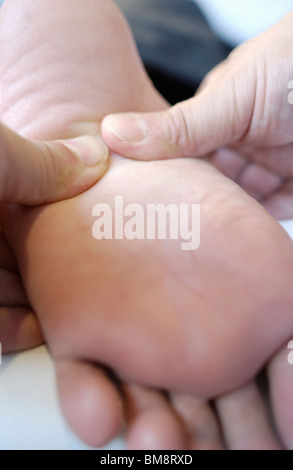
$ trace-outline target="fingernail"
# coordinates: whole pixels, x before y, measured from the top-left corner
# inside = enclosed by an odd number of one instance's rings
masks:
[[[126,143],[131,143],[140,142],[147,137],[147,126],[145,120],[136,115],[121,115],[112,115],[105,117],[104,124],[111,133],[119,140]]]
[[[104,143],[99,137],[88,136],[84,136],[79,138],[73,139],[66,141],[66,145],[73,151],[77,154],[81,161],[84,167],[93,167],[105,164],[108,158],[109,152],[107,147]]]

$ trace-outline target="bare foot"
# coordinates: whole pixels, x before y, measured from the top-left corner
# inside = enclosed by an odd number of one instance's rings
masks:
[[[262,209],[235,186],[202,162],[143,164],[130,163],[116,158],[109,173],[101,184],[79,198],[35,211],[17,210],[5,217],[7,233],[20,258],[30,298],[38,309],[56,364],[61,400],[66,417],[78,434],[90,443],[100,444],[117,430],[121,422],[121,399],[106,375],[92,365],[97,362],[114,365],[126,383],[141,383],[188,392],[201,390],[203,398],[234,390],[252,377],[272,352],[290,335],[288,305],[293,301],[285,296],[288,271],[292,265],[292,245],[283,232]],[[10,0],[1,11],[1,80],[3,92],[2,119],[15,130],[30,138],[49,139],[72,137],[87,133],[93,135],[98,132],[101,119],[110,112],[159,110],[167,107],[145,75],[125,23],[111,2],[88,1],[86,9],[80,7],[80,0],[64,0],[53,12],[49,1],[38,2],[38,8],[33,0]],[[138,202],[201,202],[203,206],[203,244],[197,253],[183,253],[175,242],[96,242],[91,236],[93,205],[102,201],[112,203],[116,194],[126,195],[124,200]],[[133,424],[147,430],[147,423],[155,423],[147,413],[139,413]],[[282,403],[278,401],[277,414],[281,429],[288,428]],[[97,430],[97,417],[104,424],[105,410],[109,412],[109,426]],[[173,408],[168,419],[174,421],[173,444],[179,435]],[[161,395],[156,394],[156,401],[163,403]],[[136,405],[139,411],[146,405]],[[79,35],[75,30],[77,20]]]
[[[5,230],[19,261],[30,299],[38,314],[58,370],[62,366],[62,374],[57,374],[62,385],[68,372],[67,387],[60,386],[60,398],[68,421],[83,439],[94,438],[93,427],[95,411],[100,405],[96,397],[99,387],[91,363],[97,362],[113,369],[124,381],[176,392],[193,393],[208,399],[233,391],[249,381],[269,358],[293,334],[289,283],[291,275],[292,242],[274,220],[253,199],[205,162],[186,160],[143,163],[113,157],[112,166],[100,183],[77,198],[36,209],[13,208],[2,215]],[[133,202],[142,204],[158,202],[201,203],[202,241],[199,250],[192,252],[181,251],[181,240],[95,240],[92,236],[92,210],[97,201],[113,205],[116,194],[124,196],[125,204]],[[81,398],[85,388],[92,399],[86,415]],[[269,326],[264,336],[263,325]]]

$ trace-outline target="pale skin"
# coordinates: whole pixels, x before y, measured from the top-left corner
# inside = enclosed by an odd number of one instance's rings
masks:
[[[33,141],[20,136],[0,122],[0,146],[1,150],[0,167],[0,201],[4,202],[34,205],[62,200],[73,196],[92,186],[103,174],[107,168],[108,150],[101,140],[88,136],[81,137],[59,141]],[[1,347],[4,352],[14,352],[38,345],[42,340],[42,334],[31,308],[24,289],[14,254],[0,231],[0,315]]]
[[[0,239],[0,283],[1,281],[0,316],[1,344],[3,352],[14,352],[38,345],[42,342],[42,335],[31,308],[24,289],[15,256],[1,232]]]
[[[292,244],[287,236],[259,205],[232,183],[204,162],[189,160],[143,163],[132,162],[113,155],[109,171],[100,183],[77,198],[36,209],[14,209],[2,212],[2,219],[8,239],[17,255],[30,299],[37,312],[56,365],[60,399],[66,418],[76,432],[90,444],[100,445],[115,434],[121,423],[121,401],[116,389],[101,369],[92,365],[99,363],[110,366],[123,381],[128,406],[134,419],[128,438],[132,447],[186,448],[176,412],[183,418],[190,439],[189,446],[196,448],[220,448],[222,444],[214,415],[208,405],[207,399],[223,394],[217,403],[229,448],[278,448],[279,444],[273,436],[265,417],[259,395],[251,380],[272,354],[284,345],[293,330],[290,309],[292,301],[288,278],[292,275]],[[13,24],[12,37],[17,38],[17,28],[22,28],[21,53],[17,43],[15,47],[16,57],[32,50],[39,55],[30,61],[28,53],[22,67],[36,67],[35,84],[25,83],[22,106],[13,86],[25,72],[19,65],[14,68],[12,59],[2,74],[4,84],[7,76],[7,99],[2,117],[6,123],[28,137],[44,139],[73,137],[80,134],[97,134],[102,116],[116,110],[166,109],[166,105],[154,90],[144,74],[124,22],[110,2],[90,2],[87,11],[78,14],[78,30],[85,30],[79,48],[72,42],[74,9],[62,2],[65,14],[46,16],[48,2],[38,2],[38,18],[47,18],[24,33],[27,20],[34,11],[34,2],[10,1],[5,9],[8,18],[10,7],[24,12]],[[159,198],[161,202],[201,202],[203,211],[203,233],[207,234],[198,252],[185,254],[176,242],[120,241],[104,241],[97,243],[91,236],[93,205],[100,201],[112,204],[114,194],[124,195],[126,200],[144,204]],[[284,352],[280,352],[270,364],[272,400],[283,445],[289,446],[292,439],[291,419],[288,413],[290,395],[283,399],[292,382]],[[96,8],[100,8],[119,32],[119,42],[114,46],[117,70],[97,46],[97,56],[87,45],[100,43],[107,44],[107,31],[101,31]],[[124,80],[129,86],[129,93],[116,94],[126,62],[133,73]],[[246,417],[236,431],[232,424],[243,409],[247,410],[247,401],[256,413]],[[52,50],[56,67],[52,72],[53,95],[47,69],[45,74],[40,73],[42,61],[52,63]],[[169,390],[174,409],[157,391],[157,387]],[[87,57],[87,80],[92,86],[84,87],[83,57]],[[264,324],[270,324],[273,333],[264,338],[260,333]],[[75,77],[70,88],[64,83],[63,76]],[[1,40],[2,65],[8,54]],[[27,119],[27,106],[39,119]],[[253,269],[246,265],[249,258],[255,262]],[[59,25],[52,39],[51,30],[60,21]],[[164,435],[166,443],[153,442]],[[65,63],[63,54],[75,59]],[[62,72],[60,80],[56,80],[56,69]],[[240,350],[234,367],[235,349]],[[50,36],[50,44],[39,40]],[[278,272],[278,279],[272,278],[271,272]],[[97,422],[103,422],[102,430],[97,428]],[[13,57],[13,49],[10,45],[9,58]],[[195,399],[190,392],[198,394],[201,398]],[[117,55],[117,47],[126,47]],[[62,50],[57,44],[62,39]],[[273,302],[274,310],[267,308]],[[164,346],[163,354],[158,348]]]
[[[108,116],[103,123],[103,135],[106,142],[113,150],[122,155],[143,160],[159,158],[198,157],[209,155],[214,165],[239,184],[251,195],[259,201],[277,219],[293,218],[293,168],[292,164],[293,76],[292,50],[293,30],[293,11],[273,27],[258,37],[236,48],[227,59],[209,73],[194,98],[178,104],[166,111],[158,113]]]

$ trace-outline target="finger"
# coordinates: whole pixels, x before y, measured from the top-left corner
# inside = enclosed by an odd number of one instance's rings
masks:
[[[218,80],[211,80],[194,98],[178,104],[168,110],[159,113],[137,114],[119,114],[106,116],[102,124],[102,134],[105,141],[115,152],[128,157],[146,160],[157,158],[191,157],[202,156],[218,148],[235,142],[243,136],[248,129],[253,111],[255,92],[255,81],[254,68],[252,67],[242,74],[242,68],[234,65],[234,60],[231,65],[228,61],[227,66],[222,69]]]
[[[119,432],[123,422],[122,404],[120,396],[116,387],[101,368],[85,362],[68,360],[62,360],[58,359],[56,363],[57,385],[59,394],[59,398],[65,418],[72,429],[84,442],[93,447],[101,447],[105,445],[115,437]]]
[[[265,166],[249,160],[238,151],[230,148],[223,148],[213,153],[210,159],[211,163],[226,176],[238,183],[249,195],[258,200],[260,200],[279,189],[284,180],[282,176],[276,173]]]
[[[257,200],[276,218],[280,219],[293,217],[293,189],[289,182],[282,176],[281,172],[276,172],[272,165],[273,160],[269,158],[267,162],[263,161],[257,157],[262,154],[256,151],[253,157],[256,161],[250,161],[246,155],[236,149],[224,148],[212,153],[209,157],[209,161],[226,176],[238,183],[248,194]],[[270,151],[268,155],[270,158]]]
[[[293,144],[291,144],[275,147],[258,147],[251,145],[245,144],[247,145],[235,146],[235,152],[240,151],[241,155],[248,160],[256,162],[265,168],[282,177],[287,178],[293,177],[293,161],[292,156],[293,148]]]
[[[283,178],[281,176],[274,173],[266,168],[255,163],[248,163],[235,180],[250,196],[260,201],[264,198],[278,190],[281,186],[283,182]]]
[[[127,433],[127,447],[134,450],[181,450],[185,449],[185,434],[180,421],[167,399],[162,393],[135,385],[125,385],[123,389],[125,400],[127,422],[129,429]]]
[[[231,179],[235,181],[246,166],[247,164],[247,159],[238,152],[230,148],[222,148],[212,153],[209,157],[209,161],[220,171],[226,176]]]
[[[210,404],[206,400],[198,399],[190,395],[175,394],[171,396],[171,401],[175,409],[181,418],[189,443],[188,449],[195,450],[223,450],[223,445],[221,435],[217,418]]]
[[[271,195],[270,195],[263,200],[261,202],[265,209],[274,217],[279,220],[284,220],[293,218],[293,181],[292,179],[283,184],[281,188]]]
[[[293,450],[293,397],[292,393],[293,389],[293,380],[292,349],[288,349],[286,345],[272,360],[268,368],[268,374],[270,386],[270,394],[272,403],[274,418],[280,435],[284,444],[287,449]]]
[[[0,340],[2,347],[4,353],[8,353],[20,351],[40,345],[43,341],[42,334],[39,325],[35,316],[31,310],[27,308],[1,307],[0,310]]]
[[[234,450],[279,450],[281,447],[273,432],[272,427],[269,421],[263,399],[255,383],[233,392],[228,394],[220,398],[216,401],[216,405],[219,415],[225,438],[229,449]]]
[[[0,306],[13,307],[27,307],[29,304],[20,276],[12,272],[0,269]]]
[[[100,139],[88,136],[64,141],[43,142],[31,141],[20,136],[0,123],[0,201],[5,202],[20,203],[29,205],[45,203],[72,197],[89,188],[102,176],[106,169],[107,165],[108,152],[106,147]]]

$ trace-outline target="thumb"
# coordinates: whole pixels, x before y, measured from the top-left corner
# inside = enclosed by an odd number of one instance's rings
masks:
[[[42,204],[72,197],[84,191],[93,185],[103,174],[107,169],[108,150],[101,140],[95,137],[87,136],[62,141],[42,142],[29,140],[20,136],[2,124],[0,124],[0,202],[20,203],[28,205]]]
[[[230,74],[221,74],[221,81],[209,78],[200,92],[192,98],[162,112],[141,114],[119,114],[106,116],[102,124],[102,134],[105,141],[112,150],[124,156],[145,160],[182,157],[191,157],[202,156],[220,147],[233,143],[242,137],[249,126],[251,117],[253,113],[254,97],[253,80],[246,80],[246,86],[243,86],[243,79],[240,80],[236,89],[237,80]]]

